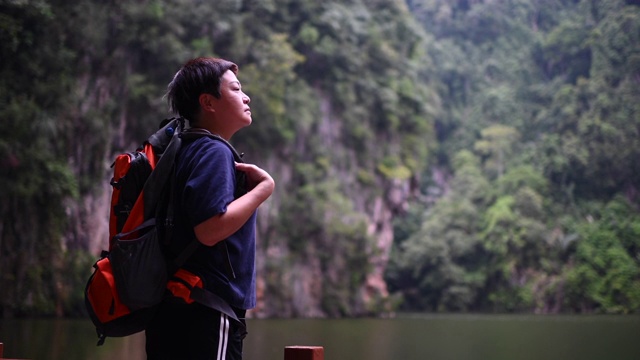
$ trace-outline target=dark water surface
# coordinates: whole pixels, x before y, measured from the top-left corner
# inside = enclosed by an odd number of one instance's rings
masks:
[[[342,319],[248,320],[249,335],[245,341],[245,360],[283,360],[284,346],[297,345],[324,346],[325,360],[525,360],[533,359],[558,360],[574,359],[585,360],[640,360],[640,316],[585,316],[501,315],[403,315],[393,319]],[[20,320],[0,319],[0,342],[4,343],[4,356],[10,358],[84,360],[103,359],[144,360],[144,335],[138,334],[124,338],[108,338],[104,346],[95,347],[96,339],[93,327],[89,320],[62,320],[56,319]]]

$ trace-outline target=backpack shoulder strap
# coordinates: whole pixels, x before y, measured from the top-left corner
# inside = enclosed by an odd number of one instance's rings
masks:
[[[145,183],[143,188],[144,200],[144,219],[148,219],[155,216],[156,212],[156,206],[160,200],[168,180],[173,178],[172,173],[174,170],[174,164],[176,155],[181,146],[182,139],[179,135],[184,127],[184,120],[180,118],[170,121],[163,127],[150,137],[148,141],[153,147],[157,144],[163,145],[168,139],[168,143],[158,162]]]

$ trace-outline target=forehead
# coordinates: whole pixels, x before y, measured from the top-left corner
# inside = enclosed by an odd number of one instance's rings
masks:
[[[221,79],[222,84],[227,84],[232,83],[234,82],[239,83],[239,81],[236,76],[236,75],[233,71],[229,70],[227,70],[223,75]]]

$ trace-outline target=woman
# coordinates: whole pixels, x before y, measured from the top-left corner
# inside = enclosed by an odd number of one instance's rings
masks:
[[[146,332],[147,359],[242,359],[242,340],[246,334],[245,311],[255,307],[255,232],[256,210],[273,192],[275,185],[271,175],[254,165],[234,162],[233,150],[226,143],[207,136],[201,136],[192,141],[185,141],[177,156],[174,201],[175,222],[169,247],[169,254],[179,254],[194,238],[203,245],[182,265],[183,269],[200,277],[205,289],[216,294],[229,304],[240,322],[234,321],[225,313],[196,302],[164,301]],[[237,131],[251,124],[250,98],[244,93],[237,77],[238,67],[232,62],[214,58],[198,58],[189,61],[178,71],[168,87],[167,98],[171,110],[188,120],[191,128],[208,131],[228,141]]]

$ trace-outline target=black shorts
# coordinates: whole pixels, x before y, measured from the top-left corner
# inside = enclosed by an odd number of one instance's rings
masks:
[[[196,303],[188,305],[165,302],[160,307],[157,314],[146,330],[146,351],[148,360],[200,359],[227,360],[242,360],[243,339],[246,335],[246,327],[241,326],[234,320],[220,312]],[[244,311],[236,310],[239,319],[244,323]]]

